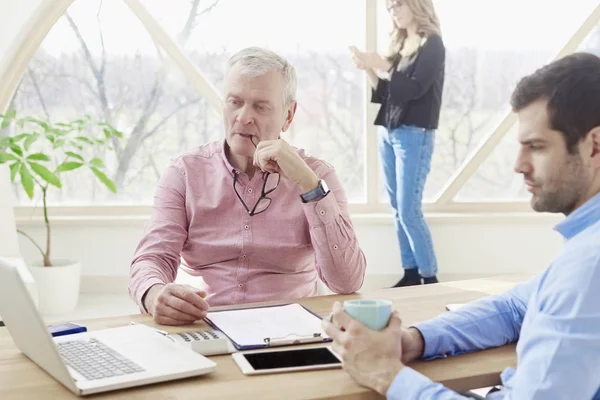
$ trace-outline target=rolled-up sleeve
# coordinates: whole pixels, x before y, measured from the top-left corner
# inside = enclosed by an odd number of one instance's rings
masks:
[[[323,177],[331,192],[324,198],[316,202],[304,204],[304,212],[309,223],[311,240],[315,253],[316,266],[319,277],[329,289],[337,293],[352,293],[358,290],[362,286],[366,269],[366,258],[359,245],[348,211],[348,202],[342,185],[334,170],[330,169]]]
[[[162,176],[155,193],[152,216],[146,226],[145,233],[136,249],[130,268],[129,294],[139,307],[141,311],[146,312],[142,299],[147,290],[155,284],[167,284],[175,280],[180,262],[180,255],[188,233],[188,225],[186,209],[186,178],[180,159],[175,159],[170,164]]]

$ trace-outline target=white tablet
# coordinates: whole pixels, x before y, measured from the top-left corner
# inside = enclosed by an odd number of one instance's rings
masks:
[[[335,368],[341,368],[342,364],[341,360],[333,351],[330,347],[312,347],[314,348],[291,349],[283,349],[247,352],[241,352],[232,354],[233,359],[241,370],[246,375],[252,375],[299,371]]]

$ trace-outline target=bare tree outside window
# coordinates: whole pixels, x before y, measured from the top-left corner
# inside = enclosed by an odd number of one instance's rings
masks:
[[[144,27],[122,0],[75,0],[65,16],[55,25],[27,67],[11,105],[22,115],[31,115],[57,122],[89,114],[93,119],[106,121],[124,133],[124,140],[114,144],[116,152],[105,160],[109,175],[117,185],[118,195],[110,195],[91,180],[80,179],[75,173],[62,190],[49,194],[49,202],[56,204],[106,204],[115,203],[150,204],[157,182],[169,159],[186,150],[223,137],[223,121],[190,83],[163,50],[155,44]],[[365,31],[365,0],[304,0],[300,2],[281,0],[139,0],[218,91],[222,89],[227,59],[236,51],[246,46],[262,46],[279,52],[296,66],[299,79],[297,116],[284,138],[334,165],[351,202],[364,202],[366,198],[365,156],[366,152],[365,116],[366,92],[364,75],[352,66],[347,46],[352,44],[364,48]],[[588,14],[596,0],[580,0],[561,17],[561,26],[540,18],[533,33],[528,14],[543,4],[548,15],[565,12],[561,5],[539,0],[511,0],[484,2],[477,0],[440,1],[436,2],[447,50],[446,80],[441,117],[431,171],[425,190],[425,200],[432,200],[487,135],[492,132],[508,111],[508,99],[519,78],[549,61]],[[511,168],[515,152],[515,132],[511,132],[459,193],[457,200],[510,199],[526,195]],[[378,41],[382,49],[387,41],[389,19],[384,0],[378,2]],[[579,49],[600,53],[600,28],[597,28]],[[456,10],[460,7],[471,10],[478,18],[470,21],[469,30],[464,29],[464,13]],[[513,22],[508,31],[501,15],[503,11]],[[519,5],[520,13],[511,13],[510,4]],[[20,198],[21,204],[28,204],[28,199]]]
[[[518,150],[517,131],[518,126],[516,124],[511,131],[507,134],[473,176],[458,193],[456,199],[460,201],[475,201],[488,198],[499,200],[524,200],[530,197],[523,183],[523,178],[512,170]],[[595,28],[581,44],[577,50],[590,52],[600,55],[600,25]],[[550,52],[537,54],[538,60],[532,65],[525,67],[530,71],[513,70],[517,78],[532,71],[556,55]],[[517,82],[513,80],[507,87],[511,92]],[[499,63],[504,69],[508,66],[507,62]]]
[[[22,114],[33,114],[54,121],[62,120],[87,114],[118,127],[125,135],[122,144],[115,143],[117,157],[105,161],[119,190],[116,197],[106,197],[105,191],[96,191],[96,183],[83,181],[76,178],[66,183],[61,198],[58,193],[50,197],[52,202],[72,203],[133,202],[139,203],[150,202],[157,181],[169,158],[193,146],[217,138],[221,128],[220,120],[196,91],[181,77],[180,73],[153,42],[139,21],[120,0],[77,0],[52,30],[29,64],[11,105]],[[182,27],[179,38],[184,43],[201,17],[219,2],[196,1],[190,2],[186,16],[187,24]],[[197,62],[209,66],[220,61],[211,56]],[[132,35],[140,41],[126,40],[119,44],[119,35]]]

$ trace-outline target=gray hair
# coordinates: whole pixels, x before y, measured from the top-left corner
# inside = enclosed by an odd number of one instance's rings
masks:
[[[285,105],[289,105],[296,99],[297,81],[296,70],[286,59],[274,52],[260,47],[250,47],[241,50],[233,55],[228,62],[228,69],[231,70],[235,65],[240,64],[242,74],[253,76],[259,76],[272,71],[277,71],[281,73],[286,83],[285,92]]]

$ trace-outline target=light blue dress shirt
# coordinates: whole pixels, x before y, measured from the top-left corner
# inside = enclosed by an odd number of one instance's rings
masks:
[[[500,400],[583,400],[600,399],[600,194],[597,194],[554,228],[567,240],[564,247],[549,267],[541,274],[501,295],[487,297],[471,303],[454,312],[445,313],[435,319],[416,325],[425,339],[424,358],[444,357],[503,345],[517,341],[518,369],[506,368],[501,375],[503,390],[489,395],[487,399]],[[398,374],[386,394],[389,399],[453,400],[466,398],[434,382],[407,366]]]

